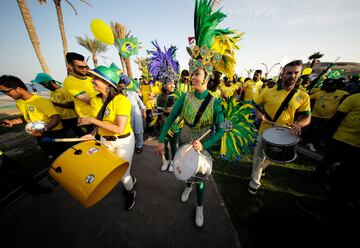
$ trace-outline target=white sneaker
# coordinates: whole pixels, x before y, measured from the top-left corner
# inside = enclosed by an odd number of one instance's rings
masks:
[[[204,223],[203,208],[203,206],[196,206],[196,210],[195,223],[197,227],[202,227]]]
[[[166,171],[168,169],[169,165],[169,160],[163,159],[163,163],[161,167],[161,171]]]
[[[169,172],[173,172],[174,168],[173,170],[173,162],[171,159],[170,164],[168,170]]]
[[[186,187],[183,192],[181,196],[181,201],[183,202],[187,202],[190,194],[193,188],[191,185],[190,187]]]
[[[315,152],[316,152],[316,150],[313,144],[314,143],[307,143],[306,146],[310,151]]]

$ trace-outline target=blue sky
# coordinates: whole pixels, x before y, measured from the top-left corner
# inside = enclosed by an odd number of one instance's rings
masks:
[[[305,63],[309,54],[319,51],[325,55],[321,61],[334,61],[337,57],[341,57],[339,62],[360,62],[360,35],[358,25],[360,21],[360,0],[304,0],[300,1],[286,0],[224,0],[221,5],[228,16],[220,26],[233,28],[245,33],[239,44],[241,48],[237,54],[238,62],[236,68],[236,73],[241,74],[248,69],[265,69],[261,63],[265,63],[269,66],[281,61],[285,55],[290,59],[303,59]],[[91,56],[89,52],[77,44],[75,36],[82,36],[86,34],[91,38],[90,23],[92,19],[99,18],[108,23],[112,21],[122,23],[141,41],[144,48],[139,53],[139,57],[146,57],[145,49],[152,49],[151,41],[156,39],[160,45],[168,47],[172,44],[178,46],[177,57],[183,70],[187,67],[189,57],[186,51],[187,37],[193,35],[193,12],[195,0],[89,0],[92,8],[80,1],[72,0],[78,12],[77,16],[66,2],[62,1],[65,30],[67,37],[69,51],[81,53],[86,57]],[[0,4],[0,26],[2,33],[0,47],[2,56],[0,74],[9,74],[16,75],[28,83],[41,70],[20,13],[17,1],[13,0],[2,0]],[[66,76],[61,40],[55,9],[53,1],[49,0],[47,5],[39,5],[36,0],[27,0],[39,38],[42,51],[53,77],[61,82]],[[112,45],[104,55],[99,58],[99,64],[109,64],[113,62],[120,64],[116,48]],[[133,61],[133,70],[136,77],[140,75],[136,65]],[[272,73],[277,71],[279,67],[275,67]],[[88,63],[92,67],[91,58]]]

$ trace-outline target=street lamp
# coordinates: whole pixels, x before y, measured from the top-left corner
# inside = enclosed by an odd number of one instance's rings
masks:
[[[268,76],[272,70],[275,66],[281,64],[279,62],[274,64],[269,68],[271,69],[268,69],[268,67],[265,63],[261,63],[263,66],[264,64],[266,71],[265,76],[266,80]]]

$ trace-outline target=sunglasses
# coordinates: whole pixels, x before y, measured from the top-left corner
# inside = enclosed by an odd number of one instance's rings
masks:
[[[86,69],[89,69],[89,66],[85,65],[87,66],[75,65],[74,66],[80,69],[84,69],[82,70]]]
[[[0,92],[7,94],[5,93],[8,93],[13,90],[15,90],[15,88],[13,88],[6,90]]]

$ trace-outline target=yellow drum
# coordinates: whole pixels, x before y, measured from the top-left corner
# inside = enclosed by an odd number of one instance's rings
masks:
[[[92,140],[80,143],[68,149],[53,162],[49,171],[50,176],[75,198],[79,202],[86,208],[91,207],[99,201],[114,188],[115,185],[119,182],[129,166],[127,162],[117,156],[103,145],[97,141]]]

